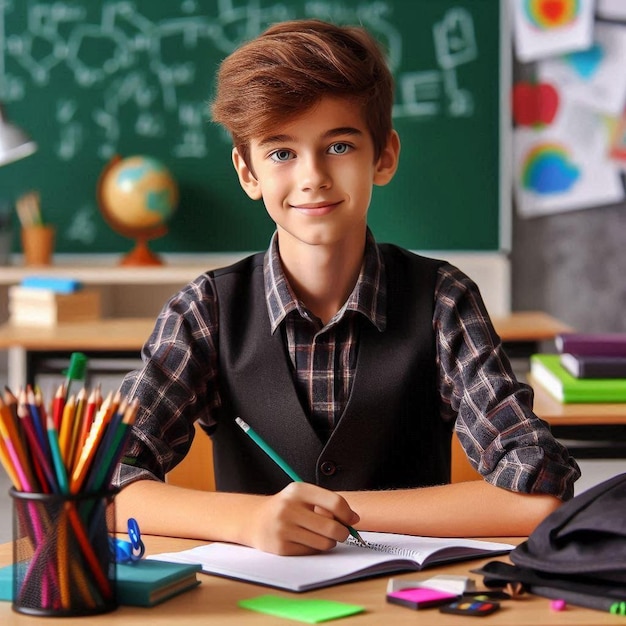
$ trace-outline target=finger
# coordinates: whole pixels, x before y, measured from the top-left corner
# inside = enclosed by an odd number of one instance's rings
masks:
[[[315,490],[305,489],[292,489],[285,493],[281,493],[274,503],[274,517],[273,530],[278,537],[308,546],[316,550],[329,550],[338,542],[345,541],[349,533],[346,524],[336,519],[334,513],[321,506],[311,503],[311,494],[315,498],[320,490],[316,488]]]
[[[333,518],[345,525],[352,525],[357,523],[360,519],[357,513],[351,509],[347,501],[340,494],[309,483],[292,483],[282,491],[288,498],[296,498],[304,502],[308,502],[313,508],[318,507],[330,513]]]
[[[269,532],[263,534],[257,545],[260,549],[279,554],[309,554],[331,550],[336,546],[337,542],[345,540],[347,533],[344,527],[331,519],[315,516],[309,511],[309,515],[299,516],[291,519],[289,523],[278,524]],[[327,523],[334,524],[336,529],[321,527],[316,521],[323,520]]]

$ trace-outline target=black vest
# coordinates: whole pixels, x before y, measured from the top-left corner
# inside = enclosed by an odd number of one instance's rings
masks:
[[[334,490],[368,490],[425,486],[450,482],[450,426],[439,418],[435,355],[435,337],[432,327],[435,283],[440,262],[418,256],[391,245],[381,245],[387,276],[387,329],[381,333],[364,317],[361,321],[356,374],[347,406],[327,443],[321,442],[308,420],[299,400],[292,376],[292,368],[280,330],[271,335],[264,290],[263,254],[254,255],[233,265],[213,272],[219,302],[219,367],[223,407],[212,435],[217,489],[224,491],[270,494],[280,490],[291,481],[235,424],[235,417],[240,416],[306,481]]]

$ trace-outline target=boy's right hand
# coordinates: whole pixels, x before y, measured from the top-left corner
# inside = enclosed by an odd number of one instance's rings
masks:
[[[282,555],[304,555],[332,549],[337,543],[345,540],[349,534],[347,526],[356,524],[360,518],[350,507],[345,499],[336,493],[308,483],[294,482],[275,495],[259,498],[244,526],[245,543],[261,550]]]

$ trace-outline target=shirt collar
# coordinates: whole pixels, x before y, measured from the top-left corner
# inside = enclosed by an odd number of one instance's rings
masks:
[[[328,324],[337,323],[344,315],[346,311],[353,311],[363,314],[381,333],[386,327],[386,275],[384,263],[379,249],[368,227],[363,263],[356,285],[342,308]],[[298,301],[289,284],[283,270],[279,252],[277,232],[274,234],[264,258],[264,279],[266,300],[271,326],[271,332],[274,333],[286,316],[293,311],[297,311],[304,318],[310,317],[304,305]]]

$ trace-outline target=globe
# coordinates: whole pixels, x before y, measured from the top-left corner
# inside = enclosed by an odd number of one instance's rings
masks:
[[[114,157],[105,167],[99,179],[97,196],[100,209],[105,219],[111,228],[120,234],[135,240],[135,248],[120,261],[124,265],[147,265],[162,264],[160,257],[149,250],[147,241],[164,236],[167,232],[166,224],[176,210],[178,199],[178,187],[170,172],[163,163],[153,157],[142,155],[137,155],[124,158]]]

